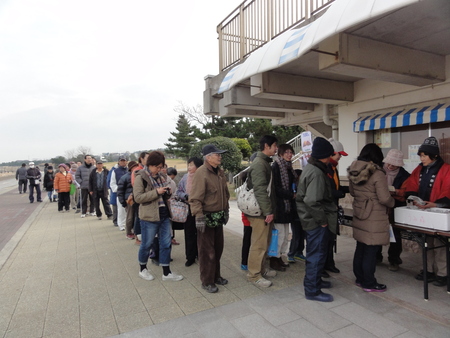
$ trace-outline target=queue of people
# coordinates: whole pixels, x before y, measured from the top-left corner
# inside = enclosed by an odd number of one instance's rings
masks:
[[[341,185],[337,168],[340,158],[348,155],[339,141],[320,137],[314,139],[308,163],[302,170],[294,170],[292,165],[293,149],[289,144],[277,145],[278,139],[272,135],[265,135],[259,140],[260,149],[250,167],[243,175],[249,189],[253,189],[260,211],[260,216],[241,214],[244,227],[241,267],[247,274],[248,281],[262,288],[270,287],[278,272],[286,272],[291,263],[305,261],[304,287],[306,300],[333,302],[333,296],[321,290],[332,288],[332,282],[322,279],[340,271],[335,263],[336,237],[339,233],[339,200],[349,193],[353,198],[353,236],[356,241],[353,264],[356,285],[366,292],[384,292],[388,287],[375,279],[376,266],[382,259],[382,246],[388,246],[389,271],[398,271],[401,264],[402,241],[399,231],[391,226],[394,222],[394,208],[406,205],[406,199],[411,195],[420,197],[425,203],[415,203],[421,210],[435,207],[450,208],[450,166],[441,159],[437,139],[429,136],[419,148],[420,163],[411,175],[404,169],[403,152],[393,148],[384,157],[380,147],[374,143],[365,144],[356,160],[347,168],[349,187]],[[138,260],[140,277],[149,282],[155,278],[147,264],[152,250],[157,258],[152,260],[163,269],[162,281],[180,281],[185,277],[172,271],[170,267],[172,245],[177,245],[172,224],[171,203],[176,199],[185,203],[187,211],[186,221],[178,226],[184,230],[186,268],[198,261],[201,285],[206,292],[215,293],[229,281],[221,274],[220,260],[224,249],[223,227],[228,222],[230,196],[224,171],[221,167],[222,155],[227,152],[209,144],[202,148],[203,159],[192,157],[187,162],[188,171],[177,185],[175,179],[177,172],[175,168],[167,168],[164,154],[158,151],[142,152],[137,162],[120,158],[116,166],[109,171],[89,155],[85,155],[84,164],[60,164],[55,176],[52,166],[46,166],[44,185],[50,202],[56,201],[56,191],[59,212],[69,212],[70,206],[81,211],[82,219],[91,214],[102,220],[101,201],[105,215],[121,230],[126,230],[126,238],[135,240],[139,247]],[[423,280],[426,272],[428,281],[439,287],[447,284],[445,248],[438,248],[428,253],[428,271],[420,271],[415,279]],[[39,185],[40,172],[31,161],[27,170],[23,164],[16,174],[20,193],[25,192],[27,187],[23,177],[29,180],[30,202],[34,202],[33,189],[37,194],[37,200],[41,201]],[[277,231],[276,254],[272,254],[266,267],[266,261],[273,228]],[[435,240],[429,240],[428,247],[440,246]],[[71,200],[72,193],[80,198]]]

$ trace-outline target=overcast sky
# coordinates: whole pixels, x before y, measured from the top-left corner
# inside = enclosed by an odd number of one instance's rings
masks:
[[[1,0],[0,5],[0,114],[1,121],[0,142],[0,162],[49,158],[62,155],[68,150],[84,146],[90,147],[93,153],[132,151],[162,147],[175,127],[177,116],[174,110],[180,100],[188,106],[203,105],[204,76],[218,73],[218,47],[216,27],[243,0],[176,0],[168,1],[146,0]]]

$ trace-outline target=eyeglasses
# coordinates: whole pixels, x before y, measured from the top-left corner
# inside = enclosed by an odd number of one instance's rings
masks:
[[[285,151],[284,154],[294,154],[294,152],[290,151]]]
[[[151,166],[156,168],[156,169],[160,170],[164,168],[164,166],[159,165],[161,166],[157,166],[151,165]]]

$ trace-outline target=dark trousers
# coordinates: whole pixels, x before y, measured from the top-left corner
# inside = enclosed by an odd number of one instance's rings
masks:
[[[197,232],[198,246],[198,258],[200,269],[200,278],[203,285],[214,284],[217,279],[221,277],[220,270],[220,260],[222,255],[224,244],[223,226],[221,225],[214,228],[206,226],[204,232]]]
[[[112,212],[107,194],[105,194],[103,190],[97,190],[93,195],[94,203],[97,217],[101,217],[102,213],[100,207],[100,200],[102,203],[104,211],[107,216],[108,217],[112,216]]]
[[[62,211],[64,208],[67,212],[70,208],[70,192],[59,192],[58,195],[58,211]]]
[[[289,252],[287,256],[292,257],[295,255],[303,254],[303,251],[305,247],[304,243],[306,235],[304,230],[303,229],[299,220],[296,220],[291,223],[292,238],[290,244]]]
[[[355,251],[353,263],[353,271],[356,278],[356,283],[360,284],[365,288],[370,288],[376,285],[377,281],[375,277],[376,263],[376,259],[377,253],[380,248],[380,245],[368,245],[357,241],[356,249]]]
[[[27,179],[19,179],[18,182],[18,189],[20,193],[26,193],[27,189]]]
[[[191,215],[189,210],[188,216],[184,225],[184,229],[185,247],[186,260],[191,261],[195,261],[198,255],[197,238],[197,230],[195,222],[195,217]]]
[[[327,227],[318,226],[317,228],[306,232],[306,264],[304,282],[305,296],[315,296],[321,293],[321,276],[324,266],[326,258],[328,239],[331,233]]]
[[[250,226],[244,226],[243,237],[242,247],[241,260],[241,264],[244,265],[248,265],[248,259],[251,242],[252,227]]]
[[[133,205],[134,219],[134,233],[135,235],[139,235],[141,234],[141,230],[139,214],[139,205],[138,203],[134,203]]]
[[[328,241],[327,246],[327,253],[325,265],[325,269],[335,267],[334,254],[334,249],[336,241],[336,237],[338,237],[334,234],[331,234]]]
[[[37,201],[42,201],[41,196],[41,192],[40,185],[31,185],[30,183],[29,188],[29,198],[30,202],[34,202],[34,189],[36,189]]]
[[[388,259],[391,264],[401,264],[402,260],[401,262],[400,256],[402,252],[402,242],[401,233],[400,229],[394,228],[393,227],[393,231],[396,242],[394,243],[390,243],[390,245],[388,251]]]
[[[94,206],[93,196],[90,194],[88,189],[83,189],[82,187],[81,192],[81,200],[82,214],[86,214],[87,212],[87,203],[89,198],[90,204],[90,209],[89,213],[93,213],[95,205]]]
[[[133,205],[131,205],[127,204],[126,209],[126,234],[128,235],[132,235],[132,230],[134,226],[134,221],[135,217],[133,207]]]

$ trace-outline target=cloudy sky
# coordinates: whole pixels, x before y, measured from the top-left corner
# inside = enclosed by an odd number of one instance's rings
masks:
[[[85,146],[90,147],[93,153],[130,151],[162,147],[175,127],[177,116],[174,109],[180,101],[189,106],[203,104],[204,76],[218,73],[218,48],[216,26],[243,0],[176,0],[168,1],[146,0],[1,0],[0,5],[0,162],[49,158],[65,154],[67,150]]]

